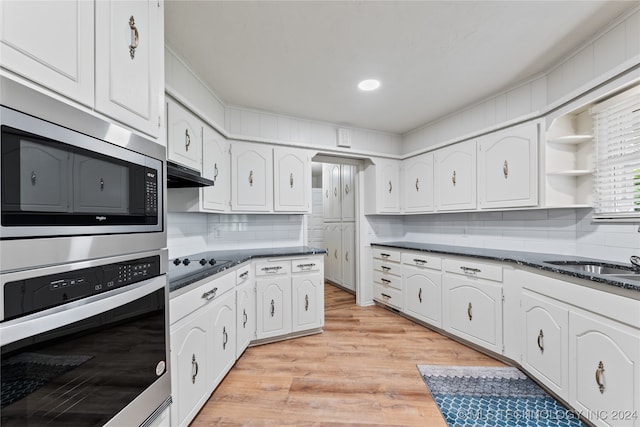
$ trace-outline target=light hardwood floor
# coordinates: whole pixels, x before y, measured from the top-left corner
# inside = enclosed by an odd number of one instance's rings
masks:
[[[325,287],[325,322],[324,333],[250,348],[245,352],[220,385],[192,423],[193,427],[232,425],[253,426],[267,425],[272,426],[292,425],[297,426],[446,426],[438,410],[416,368],[417,364],[467,365],[498,366],[502,363],[377,306],[361,307],[355,305],[355,297],[327,283]]]

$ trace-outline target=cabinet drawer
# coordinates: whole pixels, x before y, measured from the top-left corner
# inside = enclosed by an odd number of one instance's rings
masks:
[[[263,261],[255,263],[255,272],[256,276],[263,276],[279,274],[289,274],[291,271],[291,261],[288,260],[284,261]]]
[[[170,302],[170,324],[174,323],[227,292],[235,287],[236,283],[236,273],[228,273],[222,276],[205,283],[190,291],[171,299]]]
[[[236,285],[240,285],[246,283],[250,278],[250,264],[248,264],[244,266],[239,268],[236,272]]]
[[[374,258],[395,262],[399,263],[401,259],[400,252],[395,250],[390,250],[386,248],[373,247],[372,249]]]
[[[387,305],[392,306],[399,309],[402,309],[402,295],[401,291],[378,284],[374,284],[373,287],[374,299],[378,301]]]
[[[441,258],[428,255],[421,253],[408,253],[404,252],[406,253],[402,253],[402,263],[406,265],[416,266],[417,267],[434,269],[439,270],[442,268],[442,260]]]
[[[401,269],[401,265],[399,264],[392,263],[377,259],[373,259],[373,269],[380,272],[387,274],[393,274],[391,275],[401,276],[402,272]]]
[[[467,276],[480,278],[500,282],[502,281],[502,267],[499,265],[490,264],[462,259],[445,259],[443,262],[443,269],[448,272]]]
[[[388,274],[378,271],[373,271],[373,278],[374,282],[382,285],[392,287],[401,290],[402,288],[402,281],[401,277]]]
[[[293,273],[305,272],[312,271],[320,271],[323,264],[317,260],[313,259],[300,259],[291,261],[291,269]]]

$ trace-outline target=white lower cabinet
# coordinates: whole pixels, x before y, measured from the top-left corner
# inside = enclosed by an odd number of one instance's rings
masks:
[[[172,406],[171,414],[173,426],[186,426],[193,419],[210,395],[210,390],[206,380],[211,369],[209,361],[211,359],[207,353],[207,342],[210,326],[208,311],[197,311],[189,321],[176,328],[171,327],[171,358],[172,394],[174,402]]]
[[[257,317],[256,338],[261,339],[273,337],[290,333],[292,329],[291,316],[291,279],[290,272],[291,260],[284,261],[264,261],[255,263]]]
[[[250,264],[237,271],[237,277],[238,283],[236,289],[236,359],[240,357],[251,341],[255,338],[256,332],[256,314],[255,295],[256,289],[255,284],[250,273]]]
[[[569,318],[568,309],[560,304],[542,296],[524,290],[522,294],[523,333],[522,352],[522,365],[552,391],[565,400],[568,398],[568,324]]]
[[[292,288],[292,331],[294,332],[321,327],[324,322],[324,285],[321,272],[322,264],[316,261],[292,261],[292,268],[293,271],[291,280]]]
[[[211,334],[207,343],[209,347],[208,352],[211,356],[212,369],[208,375],[209,389],[214,390],[234,364],[236,360],[236,294],[231,290],[215,302],[211,310]]]
[[[403,306],[402,281],[400,260],[401,254],[398,250],[381,249],[373,248],[373,259],[372,263],[373,269],[372,275],[373,279],[373,296],[374,300],[397,309],[402,310]]]
[[[570,370],[569,380],[571,385],[570,403],[588,419],[597,426],[626,426],[635,427],[640,426],[640,334],[637,329],[631,328],[592,313],[575,311],[570,313],[569,322],[569,350]]]
[[[419,266],[403,265],[403,272],[404,296],[404,312],[409,315],[437,327],[441,327],[442,323],[442,275],[438,264],[438,269],[430,269],[424,266]]]

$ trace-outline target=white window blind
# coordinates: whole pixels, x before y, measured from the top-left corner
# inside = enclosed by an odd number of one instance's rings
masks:
[[[595,161],[594,192],[594,219],[621,219],[640,218],[640,87],[636,87],[622,94],[594,106],[590,111],[593,119],[596,157]]]

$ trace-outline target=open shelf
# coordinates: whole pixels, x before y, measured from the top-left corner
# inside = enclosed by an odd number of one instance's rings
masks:
[[[569,176],[574,177],[581,176],[585,176],[593,174],[594,170],[586,169],[576,169],[572,170],[558,171],[547,172],[547,175],[564,176]]]
[[[561,136],[546,140],[548,143],[561,144],[570,144],[568,145],[579,144],[589,142],[593,139],[593,135],[586,134],[582,135],[571,135]]]

